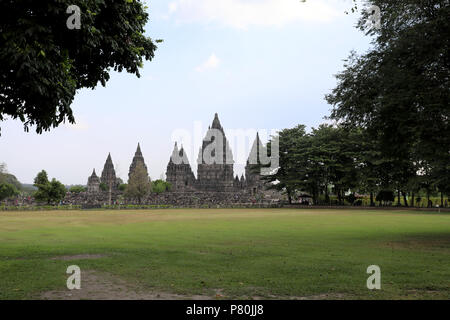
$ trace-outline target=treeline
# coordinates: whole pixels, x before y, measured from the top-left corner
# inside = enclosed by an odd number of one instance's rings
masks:
[[[77,194],[87,192],[87,187],[80,185],[75,185],[67,187],[61,182],[54,178],[50,180],[45,169],[38,173],[34,180],[33,186],[36,190],[25,190],[18,180],[12,175],[6,172],[6,164],[0,164],[0,201],[7,199],[17,199],[18,195],[26,196],[30,196],[38,203],[45,203],[48,205],[55,205],[61,203],[68,193]],[[118,190],[123,193],[124,199],[141,202],[142,199],[150,193],[161,193],[170,191],[171,185],[165,181],[161,180],[150,181],[149,177],[143,169],[139,167],[130,178],[129,184],[119,183]],[[100,186],[100,192],[108,192],[109,190],[103,182]]]
[[[0,163],[0,201],[1,201],[8,198],[13,197],[19,194],[22,187],[20,183],[16,178],[15,176],[8,173],[6,169],[6,164],[2,163]]]
[[[372,37],[372,48],[362,56],[352,52],[346,62],[343,71],[337,75],[337,85],[325,99],[333,107],[330,117],[337,125],[333,127],[324,125],[306,135],[303,125],[282,131],[280,135],[280,170],[271,180],[277,179],[281,182],[279,188],[285,188],[290,195],[295,190],[309,191],[317,204],[320,195],[327,197],[330,190],[337,195],[341,204],[344,191],[370,193],[373,200],[375,194],[383,201],[392,201],[392,190],[396,193],[397,198],[411,196],[406,205],[414,205],[414,197],[423,191],[428,199],[432,193],[439,192],[443,206],[444,196],[450,194],[450,0],[402,0],[394,1],[374,0],[369,3],[381,9],[381,28],[375,28],[368,22],[370,13],[364,10],[357,27]]]
[[[424,195],[428,200],[439,192],[441,196],[441,205],[445,205],[444,196],[450,193],[449,185],[441,174],[445,168],[436,166],[423,168],[423,161],[417,161],[414,157],[402,158],[396,158],[386,155],[381,144],[366,130],[359,128],[349,128],[324,124],[307,133],[303,124],[291,129],[284,129],[279,134],[279,145],[280,167],[276,173],[265,178],[276,189],[286,192],[290,202],[303,193],[310,195],[314,204],[332,204],[332,198],[337,200],[336,204],[343,205],[345,201],[355,204],[358,200],[356,195],[368,195],[370,199],[370,205],[374,206],[377,202],[381,205],[396,201],[397,205],[414,206]],[[270,142],[267,150],[270,150]]]

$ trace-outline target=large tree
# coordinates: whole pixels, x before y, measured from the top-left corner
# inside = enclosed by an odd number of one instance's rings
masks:
[[[415,180],[417,175],[425,174],[433,179],[432,184],[437,186],[446,193],[450,174],[448,163],[450,155],[450,40],[450,5],[449,1],[410,0],[388,1],[375,0],[369,2],[380,7],[382,15],[380,30],[367,25],[368,13],[364,11],[358,27],[373,37],[373,46],[368,53],[361,55],[352,53],[346,63],[344,71],[337,75],[338,85],[326,98],[333,107],[332,118],[347,126],[366,128],[375,141],[387,173],[384,178],[384,183],[397,191],[400,199],[400,193],[407,194],[405,188]]]
[[[267,183],[268,189],[274,189],[280,191],[285,192],[290,204],[291,202],[296,190],[301,189],[304,184],[306,169],[303,162],[301,164],[298,158],[298,153],[305,149],[306,137],[305,125],[299,125],[291,129],[285,129],[279,132],[278,136],[279,142],[279,167],[274,174],[262,177]],[[267,148],[270,154],[271,146],[271,141],[269,141]]]
[[[138,162],[129,179],[125,194],[126,197],[130,199],[135,199],[140,205],[143,198],[149,194],[151,190],[150,180],[148,176],[147,171],[142,162]]]
[[[0,183],[0,201],[2,201],[5,199],[15,196],[19,194],[19,192],[15,187],[14,185],[6,183]]]
[[[76,91],[82,88],[95,88],[99,82],[104,86],[109,79],[111,69],[121,72],[123,69],[140,77],[139,70],[145,60],[153,59],[156,47],[153,41],[144,35],[144,28],[149,16],[140,0],[89,0],[85,1],[69,0],[1,0],[0,5],[1,18],[0,26],[0,122],[8,117],[22,120],[26,131],[34,124],[38,133],[49,130],[67,120],[73,124],[75,120],[71,107]],[[66,12],[68,7],[76,4],[80,8],[81,18],[81,29],[69,29],[66,24],[71,15]]]
[[[14,186],[15,189],[20,190],[22,189],[22,185],[15,176],[9,173],[8,173],[6,164],[2,163],[0,163],[0,183],[10,184],[10,185]]]
[[[47,202],[47,204],[56,203],[60,201],[65,197],[67,190],[63,184],[54,178],[50,181],[48,180],[48,176],[45,170],[41,170],[43,171],[39,172],[34,181],[34,186],[38,188],[33,197],[38,201]]]

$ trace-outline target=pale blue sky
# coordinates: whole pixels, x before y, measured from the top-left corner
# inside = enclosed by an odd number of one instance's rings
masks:
[[[343,13],[351,6],[351,0],[315,0],[302,3],[298,0],[184,0],[164,1],[147,1],[151,20],[147,26],[147,34],[155,39],[164,38],[164,43],[160,44],[154,60],[145,64],[140,79],[125,73],[113,73],[106,88],[99,87],[95,90],[82,90],[78,93],[72,107],[78,123],[74,126],[64,125],[45,134],[24,133],[21,122],[9,120],[0,124],[3,133],[0,139],[0,162],[6,162],[9,170],[23,183],[31,183],[39,170],[45,169],[49,174],[66,184],[85,184],[94,167],[99,175],[110,151],[119,176],[126,180],[129,166],[139,141],[152,179],[158,179],[164,172],[173,147],[172,134],[181,129],[194,133],[194,123],[200,121],[204,132],[217,112],[225,129],[281,129],[297,125],[318,126],[329,113],[330,107],[323,98],[336,84],[333,75],[343,69],[343,61],[352,49],[362,53],[368,48],[370,39],[354,28],[359,15]],[[195,164],[197,153],[193,150],[189,154],[190,162]],[[241,175],[242,165],[235,168],[236,173]]]

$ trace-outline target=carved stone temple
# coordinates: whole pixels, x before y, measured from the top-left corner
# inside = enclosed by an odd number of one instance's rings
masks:
[[[233,167],[234,163],[233,159],[233,155],[224,131],[217,114],[215,116],[212,125],[209,127],[200,149],[197,161],[197,177],[196,180],[188,160],[183,149],[179,150],[176,143],[166,171],[167,182],[172,183],[172,191],[177,192],[202,191],[207,192],[233,192],[244,191],[254,193],[263,190],[264,184],[261,179],[259,171],[260,161],[258,153],[263,147],[258,134],[255,140],[245,169],[246,177],[242,175],[240,180],[238,176],[234,177]]]
[[[197,178],[194,174],[183,146],[179,148],[176,142],[167,166],[166,179],[171,185],[171,192],[179,193],[200,192],[249,193],[253,194],[265,190],[264,183],[260,176],[261,154],[266,154],[258,133],[250,152],[245,169],[245,176],[234,176],[234,162],[232,152],[217,113],[202,142],[197,161]],[[100,191],[100,184],[104,184],[113,191],[117,191],[120,181],[116,176],[112,159],[109,153],[100,180],[94,172],[88,180],[88,193],[95,193]],[[142,163],[147,172],[147,168],[139,143],[129,170],[129,178],[135,169],[138,163]]]
[[[143,156],[141,151],[140,144],[138,144],[137,149],[133,158],[132,162],[130,166],[129,173],[129,178],[130,180],[131,176],[136,168],[139,162],[140,163],[142,164],[146,172],[147,177],[148,175],[148,170]]]

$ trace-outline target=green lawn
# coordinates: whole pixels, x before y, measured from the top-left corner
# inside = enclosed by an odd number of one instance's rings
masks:
[[[283,298],[325,296],[352,299],[450,299],[450,214],[423,213],[403,211],[387,211],[264,209],[179,209],[175,210],[112,211],[0,212],[0,299],[20,299],[39,298],[42,292],[53,290],[65,290],[67,265],[77,264],[83,270],[93,270],[115,276],[143,290],[185,294],[212,294],[218,289],[228,298],[249,298],[254,297]],[[366,286],[368,265],[378,265],[381,269],[382,290],[370,291]],[[58,255],[100,254],[105,256],[97,259],[66,261],[52,259]]]

